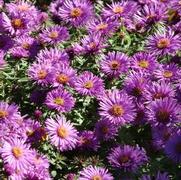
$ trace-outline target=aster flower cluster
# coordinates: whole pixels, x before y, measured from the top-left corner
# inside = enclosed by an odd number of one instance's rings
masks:
[[[181,1],[177,0],[91,0],[67,0],[37,1],[20,0],[10,2],[0,1],[0,129],[0,170],[0,177],[15,180],[47,180],[54,179],[103,180],[136,179],[149,180],[153,178],[157,180],[181,179],[180,171],[181,155],[181,32]]]

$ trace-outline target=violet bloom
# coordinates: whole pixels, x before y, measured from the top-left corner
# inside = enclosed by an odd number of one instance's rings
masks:
[[[26,144],[25,144],[24,140],[20,140],[16,138],[12,138],[14,139],[9,139],[9,140],[5,142],[1,150],[1,155],[2,157],[4,162],[10,164],[12,168],[17,170],[18,171],[22,171],[26,172],[31,163],[32,152],[29,150],[30,146]]]
[[[103,80],[100,78],[96,76],[92,73],[88,71],[83,72],[81,75],[79,75],[75,82],[75,87],[76,91],[79,91],[77,92],[83,95],[96,96],[101,94],[104,89],[104,87]]]
[[[39,38],[41,42],[42,43],[46,43],[54,45],[59,43],[61,42],[69,39],[69,33],[67,28],[66,27],[62,27],[58,25],[54,25],[56,26],[49,27],[42,31],[42,32],[39,36]]]
[[[67,91],[65,90],[61,87],[59,88],[58,88],[49,92],[47,95],[45,103],[46,104],[48,108],[58,110],[56,111],[63,112],[67,112],[72,111],[70,110],[74,107],[75,101],[75,100],[71,94]]]
[[[155,176],[153,177],[149,175],[143,175],[141,178],[141,180],[152,180],[154,178],[156,180],[170,180],[169,176],[167,172],[161,173],[159,170],[156,175],[155,173]]]
[[[103,59],[100,63],[101,69],[102,72],[109,76],[118,77],[122,74],[128,72],[128,70],[130,66],[130,62],[129,58],[126,54],[119,52],[109,52]]]
[[[181,39],[179,35],[177,34],[176,36],[175,33],[171,30],[170,29],[168,30],[163,32],[159,31],[153,35],[149,36],[146,45],[147,43],[147,50],[152,53],[156,55],[175,55],[178,50],[180,49],[181,45]]]
[[[51,2],[50,5],[49,9],[52,14],[53,14],[53,18],[59,20],[59,15],[58,17],[59,9],[63,4],[63,0],[55,0]]]
[[[123,93],[117,90],[112,90],[114,91],[110,92],[106,95],[101,97],[99,105],[100,105],[99,111],[99,115],[100,113],[101,117],[106,118],[112,122],[112,123],[122,125],[127,124],[133,121],[135,116],[135,108],[132,99],[125,93]]]
[[[125,171],[129,171],[133,172],[137,171],[138,168],[143,165],[148,161],[148,158],[144,149],[137,146],[123,145],[125,146],[119,146],[115,148],[112,149],[111,152],[108,157],[109,163],[114,167],[118,169],[121,169]]]
[[[114,179],[112,175],[108,172],[108,170],[102,167],[98,167],[90,165],[90,166],[87,167],[83,169],[80,173],[80,175],[79,180],[112,180]]]
[[[179,114],[181,111],[181,109],[179,105],[175,99],[169,98],[165,97],[167,98],[161,99],[156,100],[152,102],[151,102],[147,108],[148,108],[148,122],[150,122],[152,126],[163,125],[169,126],[174,124],[175,123],[179,122]]]
[[[145,72],[149,72],[151,73],[157,68],[158,64],[156,60],[156,59],[153,54],[151,54],[144,52],[139,52],[137,53],[132,56],[131,63],[131,68],[136,71],[138,70],[139,72],[139,70]]]
[[[181,133],[179,133],[181,132],[177,133],[171,137],[170,138],[167,142],[165,146],[165,152],[168,157],[174,161],[178,163],[180,163],[181,161]]]
[[[92,150],[97,151],[97,150],[99,147],[99,142],[95,135],[93,131],[85,130],[81,132],[80,132],[78,136],[79,136],[78,145],[79,148],[83,150]]]
[[[68,0],[64,1],[62,6],[59,9],[59,17],[66,22],[71,24],[71,25],[75,26],[75,27],[84,25],[93,15],[93,8],[91,3],[87,0],[78,0],[70,1],[72,0]]]
[[[118,128],[115,124],[111,123],[108,119],[102,119],[96,123],[95,128],[95,133],[96,137],[100,140],[107,141],[114,138],[117,134],[118,132]]]
[[[45,122],[48,134],[49,137],[52,144],[56,146],[60,151],[65,151],[74,149],[76,147],[78,139],[77,132],[77,131],[73,126],[70,121],[68,121],[63,117],[57,116],[55,120],[50,118],[51,119],[47,119],[46,122]]]

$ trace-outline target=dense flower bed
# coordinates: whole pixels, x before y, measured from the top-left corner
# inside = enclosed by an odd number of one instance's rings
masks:
[[[52,179],[63,180],[132,180],[136,179],[147,180],[153,179],[158,180],[181,179],[181,60],[181,0],[63,0],[47,1],[43,0],[31,1],[19,0],[7,2],[0,0],[0,135],[0,179],[23,180],[48,180]]]

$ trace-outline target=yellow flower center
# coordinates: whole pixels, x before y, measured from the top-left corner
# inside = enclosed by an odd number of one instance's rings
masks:
[[[173,72],[172,72],[168,70],[166,70],[165,72],[164,70],[163,76],[166,78],[171,78],[173,76]]]
[[[109,132],[109,128],[104,126],[105,127],[101,127],[103,128],[101,129],[104,134],[107,134]]]
[[[100,175],[96,175],[92,177],[92,180],[102,180],[102,177]]]
[[[138,62],[138,66],[142,68],[148,68],[149,64],[150,63],[146,60],[142,60]]]
[[[169,112],[168,112],[165,110],[161,110],[157,112],[156,116],[159,122],[164,123],[168,123],[170,118],[169,119],[170,115]]]
[[[139,87],[135,87],[136,88],[133,88],[131,93],[133,94],[131,95],[138,97],[142,95],[142,89]]]
[[[62,97],[58,97],[54,99],[54,103],[58,105],[62,105],[60,106],[64,105],[64,99],[60,98]]]
[[[41,79],[45,79],[47,75],[47,72],[44,70],[40,70],[38,73],[38,78]]]
[[[113,10],[114,13],[119,14],[123,13],[124,9],[122,6],[116,6]]]
[[[28,130],[26,133],[26,135],[30,137],[31,136],[33,136],[34,132],[33,130]]]
[[[154,94],[153,98],[156,99],[164,98],[165,96],[165,95],[161,93],[158,93]]]
[[[65,139],[67,136],[68,138],[68,132],[66,128],[62,126],[63,127],[59,127],[57,130],[57,133],[60,138]]]
[[[123,163],[127,163],[129,160],[129,156],[127,155],[122,155],[119,159],[120,163],[122,164]]]
[[[90,89],[93,88],[94,85],[92,81],[87,81],[84,85],[84,86],[86,89]]]
[[[99,30],[103,30],[107,28],[108,26],[108,24],[104,23],[100,23],[102,24],[97,25],[96,29]]]
[[[22,149],[18,147],[14,147],[12,148],[12,152],[14,156],[14,157],[18,159],[18,158],[22,157],[23,153]]]
[[[69,77],[65,74],[59,74],[56,79],[57,79],[58,82],[62,84],[64,84],[68,82],[69,81]]]
[[[161,49],[166,48],[170,45],[170,40],[167,38],[164,38],[160,39],[157,43],[157,47]]]
[[[13,19],[12,22],[13,27],[18,29],[19,28],[23,27],[23,23],[22,20],[17,18],[18,19]]]
[[[91,42],[89,45],[91,49],[95,49],[97,46],[98,45],[94,42]]]
[[[0,110],[0,118],[4,118],[8,117],[8,112],[4,110]]]
[[[28,43],[23,43],[22,46],[24,49],[29,49],[30,48],[30,44]]]
[[[110,66],[112,70],[116,70],[120,67],[120,63],[118,61],[114,60],[112,62],[111,60]]]
[[[70,15],[74,18],[80,17],[83,13],[82,9],[78,8],[73,8],[70,13]]]
[[[52,39],[56,39],[58,36],[59,35],[57,31],[52,31],[49,35],[50,38]]]
[[[111,112],[113,115],[118,117],[123,115],[124,114],[124,110],[122,106],[120,105],[113,105],[112,109],[111,107]]]

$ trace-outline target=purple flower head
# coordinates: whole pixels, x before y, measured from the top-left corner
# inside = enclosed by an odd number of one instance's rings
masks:
[[[165,146],[165,152],[168,157],[174,161],[178,163],[180,163],[181,161],[181,133],[179,133],[181,132],[177,133],[171,137],[170,138],[167,142]]]
[[[127,72],[129,68],[130,64],[128,56],[126,54],[119,52],[109,52],[103,59],[100,63],[101,68],[102,72],[109,76],[118,77],[122,74]]]
[[[147,44],[147,50],[152,53],[156,55],[167,55],[165,54],[171,55],[175,55],[178,50],[180,49],[181,45],[181,39],[179,35],[177,34],[176,36],[175,33],[171,30],[169,28],[169,30],[161,32],[161,31],[156,32],[155,34],[148,37]]]
[[[146,153],[144,149],[137,146],[123,145],[125,146],[119,146],[115,148],[114,147],[108,157],[109,162],[113,167],[117,168],[122,169],[125,171],[135,171],[141,166],[145,164],[148,160]]]
[[[58,13],[59,13],[59,9],[63,4],[63,0],[53,0],[55,1],[51,2],[50,7],[50,12],[52,13],[54,17],[52,18],[57,18],[55,19],[59,20]]]
[[[104,87],[103,80],[100,78],[96,76],[92,73],[88,71],[83,72],[81,75],[79,75],[75,82],[75,87],[76,91],[77,91],[81,94],[83,95],[96,96],[101,94],[104,89]]]
[[[93,131],[85,130],[81,132],[80,132],[78,136],[79,136],[78,146],[79,148],[84,150],[84,149],[97,151],[97,150],[99,147],[99,142],[95,135]]]
[[[181,109],[179,105],[175,99],[169,98],[165,97],[167,98],[162,99],[158,99],[150,103],[147,108],[148,108],[148,122],[150,122],[152,126],[163,125],[169,126],[174,124],[175,123],[179,122],[179,114],[181,111]]]
[[[75,101],[75,100],[71,94],[67,91],[65,90],[61,87],[58,88],[49,92],[47,95],[45,103],[46,104],[48,108],[53,109],[55,109],[60,112],[67,112],[72,111],[70,110],[74,107]]]
[[[90,165],[90,166],[87,167],[83,169],[80,173],[80,175],[79,180],[112,180],[114,179],[112,175],[109,173],[107,169],[100,167],[98,167]]]
[[[157,68],[158,64],[155,57],[151,54],[144,52],[139,52],[133,55],[135,56],[132,57],[131,64],[131,68],[136,71],[138,70],[139,72],[139,70],[145,72],[149,72],[151,73]]]
[[[162,173],[159,171],[158,170],[157,175],[156,173],[154,177],[152,177],[149,175],[143,175],[141,178],[141,180],[152,180],[154,178],[156,180],[169,180],[170,179],[167,172]]]
[[[39,38],[41,42],[42,43],[46,43],[54,45],[59,43],[61,42],[69,39],[69,33],[66,27],[62,27],[58,25],[54,25],[56,26],[49,27],[42,31],[42,32],[39,36]]]
[[[71,24],[71,25],[75,26],[75,27],[84,25],[93,15],[93,8],[91,3],[87,0],[78,0],[70,1],[72,0],[67,0],[65,1],[64,1],[62,6],[60,7],[59,8],[59,14],[58,14],[60,18],[66,22]]]
[[[96,137],[100,140],[104,140],[107,141],[114,138],[117,134],[118,132],[118,128],[115,124],[111,123],[108,119],[102,119],[96,123],[95,128],[95,133]]]
[[[108,93],[107,95],[101,97],[99,105],[100,105],[99,111],[99,115],[100,113],[101,117],[105,118],[112,122],[112,123],[122,125],[127,124],[133,121],[135,116],[135,108],[132,99],[125,93],[121,92],[117,90],[113,90],[113,91]]]
[[[77,131],[73,126],[70,121],[68,121],[63,117],[57,116],[55,120],[51,118],[46,120],[46,122],[45,122],[49,138],[50,138],[50,142],[54,145],[61,151],[65,151],[74,149],[76,147],[78,140]]]

